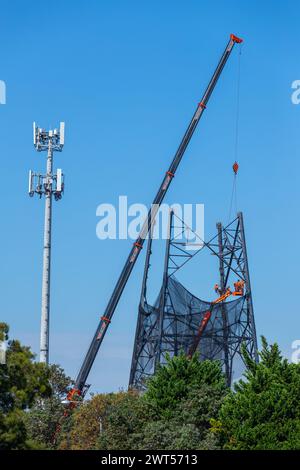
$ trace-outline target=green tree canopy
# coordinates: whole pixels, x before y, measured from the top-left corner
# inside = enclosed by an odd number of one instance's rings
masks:
[[[55,364],[48,366],[48,378],[52,393],[50,396],[46,397],[37,396],[30,410],[25,417],[25,421],[28,438],[36,443],[49,449],[56,447],[60,439],[59,432],[60,427],[64,419],[64,413],[66,410],[66,405],[64,402],[72,383],[71,379],[66,376],[62,368]]]
[[[61,449],[83,450],[102,449],[112,449],[117,450],[134,449],[133,435],[139,431],[143,425],[147,420],[147,415],[145,412],[145,406],[137,393],[133,391],[125,392],[122,391],[117,393],[99,394],[93,396],[80,404],[74,410],[71,417],[69,429],[63,430],[59,447]]]
[[[155,375],[147,382],[148,388],[144,394],[140,395],[133,392],[123,393],[122,400],[114,400],[106,409],[103,430],[97,444],[99,449],[158,449],[162,450],[179,449],[213,449],[218,448],[218,439],[210,431],[210,420],[217,417],[222,402],[227,390],[219,362],[206,361],[202,362],[195,355],[191,360],[182,353],[179,357],[168,358],[166,365],[160,367]]]
[[[261,449],[271,450],[276,449],[300,449],[300,364],[293,364],[282,358],[277,344],[269,346],[265,338],[262,338],[262,350],[260,354],[260,361],[257,365],[247,353],[244,347],[243,354],[247,367],[244,380],[239,381],[235,386],[235,391],[228,396],[221,408],[220,415],[219,431],[223,439],[224,447],[228,449],[240,449],[244,450]]]
[[[156,416],[167,419],[171,418],[176,412],[178,407],[181,406],[183,401],[194,395],[195,391],[199,391],[204,387],[210,387],[225,394],[226,386],[225,379],[218,361],[200,361],[196,354],[190,359],[183,352],[181,354],[172,358],[168,357],[166,365],[159,367],[156,373],[147,383],[147,390],[143,398],[151,407]]]
[[[0,449],[19,449],[28,447],[26,442],[27,436],[24,420],[24,413],[29,410],[37,396],[46,397],[51,395],[51,386],[48,380],[49,373],[45,365],[34,362],[34,355],[27,346],[22,346],[18,340],[8,341],[6,356],[6,363],[0,365]],[[5,323],[0,323],[0,338],[7,341],[9,328]]]

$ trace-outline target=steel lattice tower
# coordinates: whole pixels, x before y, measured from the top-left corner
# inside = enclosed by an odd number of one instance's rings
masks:
[[[217,234],[208,242],[199,241],[200,248],[192,252],[188,250],[188,243],[181,239],[186,228],[184,222],[171,211],[169,223],[169,237],[166,243],[166,249],[163,282],[157,300],[153,306],[147,302],[147,284],[152,246],[152,237],[149,237],[147,251],[133,354],[129,383],[130,387],[141,389],[145,386],[145,379],[153,374],[159,364],[165,363],[166,355],[178,355],[180,351],[188,352],[204,315],[211,306],[211,302],[206,302],[195,297],[178,282],[175,275],[187,262],[204,249],[208,249],[218,260],[220,294],[224,293],[229,286],[230,281],[239,279],[245,283],[244,295],[232,301],[222,302],[213,308],[213,314],[197,348],[200,359],[216,359],[220,361],[227,379],[228,386],[232,384],[234,366],[242,363],[241,346],[243,342],[252,358],[258,361],[257,342],[245,236],[242,212],[238,213],[236,219],[224,227],[221,223],[217,223]],[[182,232],[178,234],[178,222],[182,227]]]

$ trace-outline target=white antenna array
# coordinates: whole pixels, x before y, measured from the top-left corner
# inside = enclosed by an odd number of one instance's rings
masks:
[[[37,127],[35,121],[33,124],[33,139],[34,145],[38,151],[46,150],[48,149],[49,141],[50,139],[52,142],[53,150],[57,151],[61,151],[64,145],[65,123],[60,121],[60,126],[59,130],[57,129],[47,131],[41,128]]]

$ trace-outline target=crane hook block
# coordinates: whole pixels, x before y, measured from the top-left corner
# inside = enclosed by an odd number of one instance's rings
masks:
[[[238,37],[233,34],[231,34],[230,37],[234,42],[238,43],[242,43],[243,41],[244,40]]]
[[[236,175],[238,171],[239,167],[238,163],[236,162],[235,162],[232,167],[235,174]]]

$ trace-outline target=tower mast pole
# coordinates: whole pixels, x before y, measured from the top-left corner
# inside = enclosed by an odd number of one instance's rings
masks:
[[[51,257],[51,240],[52,218],[52,182],[53,160],[53,155],[52,142],[50,138],[48,145],[46,182],[45,205],[44,235],[43,258],[42,292],[41,321],[40,352],[40,362],[49,364],[49,325],[50,303],[50,279]]]

